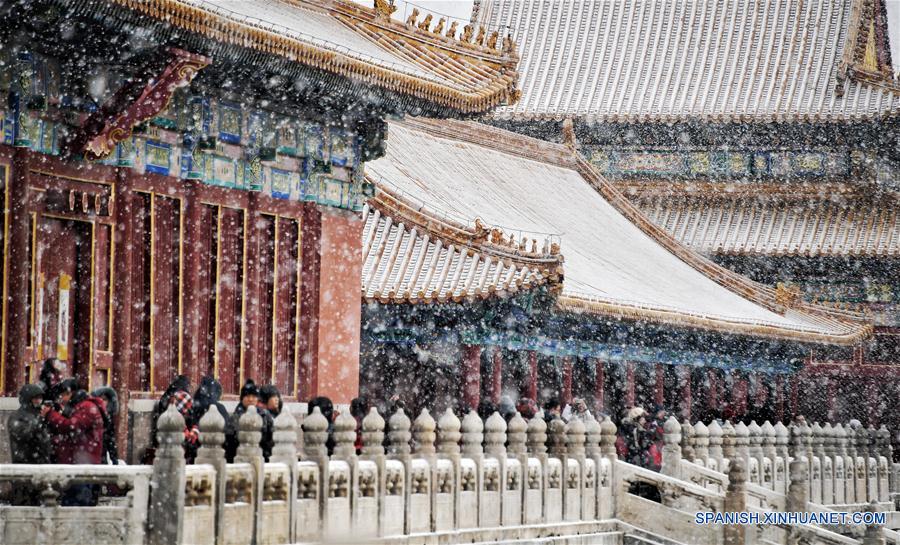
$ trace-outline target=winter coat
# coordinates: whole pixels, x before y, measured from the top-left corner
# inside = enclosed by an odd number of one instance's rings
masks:
[[[118,464],[119,458],[116,433],[116,420],[118,412],[118,398],[114,389],[110,387],[102,387],[94,390],[91,394],[97,398],[103,398],[106,402],[106,417],[104,424],[103,461],[114,465]]]
[[[51,431],[57,439],[56,462],[62,464],[101,464],[103,460],[104,447],[105,409],[105,403],[102,399],[90,396],[85,391],[78,391],[69,403],[72,408],[71,416],[67,417],[56,411],[50,411],[47,416]]]
[[[19,394],[20,408],[9,417],[7,424],[8,428],[12,463],[35,464],[46,464],[52,462],[52,445],[50,435],[44,420],[40,415],[40,408],[33,407],[31,403],[35,397],[43,396],[43,390],[40,385],[30,384],[22,387]]]
[[[226,460],[232,464],[239,444],[237,433],[239,428],[238,424],[241,416],[246,412],[246,407],[240,402],[235,408],[231,416],[226,420],[225,439],[225,452]]]

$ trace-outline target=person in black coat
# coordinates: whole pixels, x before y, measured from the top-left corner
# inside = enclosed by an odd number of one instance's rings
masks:
[[[264,386],[259,389],[259,395],[258,410],[263,420],[262,436],[260,445],[263,451],[265,460],[269,461],[274,444],[274,420],[281,412],[283,405],[279,390],[273,385],[269,384]]]
[[[227,424],[229,417],[227,410],[220,401],[223,390],[221,383],[211,376],[206,376],[201,379],[200,384],[194,395],[191,416],[192,421],[199,424],[201,418],[206,415],[210,407],[215,407]]]
[[[229,463],[233,463],[239,444],[238,434],[239,428],[239,421],[248,408],[257,405],[259,396],[259,390],[253,380],[247,380],[240,392],[240,401],[231,416],[226,421],[226,432],[225,451],[226,459]]]
[[[151,417],[151,446],[146,451],[142,457],[141,464],[152,464],[155,457],[155,451],[158,446],[157,427],[157,422],[159,418],[167,409],[174,395],[178,392],[182,392],[189,393],[190,385],[190,379],[185,375],[178,375],[169,385],[160,398],[154,407]]]
[[[19,396],[20,407],[9,418],[7,423],[12,461],[15,464],[47,464],[52,463],[52,445],[50,435],[45,421],[43,417],[43,390],[41,386],[36,384],[27,384],[20,389]]]
[[[94,390],[91,395],[95,397],[104,399],[106,403],[105,412],[107,417],[104,421],[104,435],[103,439],[104,457],[104,463],[108,463],[113,465],[117,465],[119,461],[116,432],[119,408],[118,397],[115,391],[112,387],[104,386]]]

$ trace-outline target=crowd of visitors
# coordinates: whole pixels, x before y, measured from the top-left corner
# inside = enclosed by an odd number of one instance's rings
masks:
[[[20,408],[8,421],[12,463],[45,464],[120,464],[116,440],[116,422],[119,412],[117,393],[110,387],[99,388],[90,393],[80,387],[76,380],[68,377],[65,363],[55,359],[43,361],[38,383],[25,385],[19,392]],[[240,390],[239,401],[230,414],[221,401],[223,386],[213,377],[203,377],[193,395],[189,378],[181,374],[172,381],[155,404],[151,419],[151,442],[140,461],[147,465],[153,462],[157,446],[157,420],[172,405],[185,418],[183,445],[187,462],[193,462],[200,445],[199,422],[214,407],[225,421],[225,454],[227,462],[233,462],[238,450],[239,419],[251,407],[255,407],[263,422],[260,447],[267,462],[272,454],[275,418],[285,409],[280,391],[272,384],[260,386],[248,379]],[[619,457],[629,463],[656,470],[660,469],[663,438],[663,424],[668,416],[663,406],[657,406],[651,414],[641,407],[628,407],[619,420],[616,446]],[[489,400],[482,400],[475,410],[485,420],[497,411],[508,423],[518,412],[525,420],[540,416],[548,422],[558,418],[566,422],[589,419],[591,415],[585,400],[578,397],[564,405],[556,398],[547,399],[539,412],[536,400],[524,397],[515,402],[508,396],[503,396],[496,405]],[[356,422],[356,451],[362,448],[362,422],[373,405],[387,417],[406,405],[397,395],[374,404],[364,397],[354,398],[348,410]],[[333,425],[339,413],[328,397],[315,397],[307,402],[308,414],[317,407],[329,423],[326,447],[330,455],[334,450]],[[93,505],[99,493],[93,485],[72,485],[63,494],[60,505]],[[26,487],[16,491],[18,503],[35,503],[40,497]],[[460,407],[459,414],[467,412],[468,408]],[[597,414],[599,421],[607,415]]]

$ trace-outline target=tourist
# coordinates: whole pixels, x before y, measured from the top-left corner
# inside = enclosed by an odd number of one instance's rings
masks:
[[[239,420],[246,412],[248,408],[257,406],[259,395],[259,390],[254,381],[248,379],[240,391],[240,401],[229,418],[226,423],[226,440],[225,444],[226,460],[232,464],[239,445],[238,433],[239,429]]]
[[[501,398],[500,402],[498,406],[498,411],[502,417],[506,420],[507,424],[516,414],[516,409],[514,404],[512,400],[509,396],[504,395]]]
[[[620,456],[628,463],[645,467],[650,443],[648,433],[646,429],[647,424],[646,413],[642,407],[633,407],[628,409],[619,427],[619,437],[616,442],[621,438],[621,445],[617,444]]]
[[[527,420],[533,419],[537,412],[537,406],[536,402],[532,399],[527,397],[519,398],[516,408],[522,417]]]
[[[184,421],[183,442],[183,446],[185,459],[188,463],[192,463],[195,458],[200,445],[199,426],[192,418],[193,398],[187,391],[180,390],[170,397],[170,402],[182,416]]]
[[[20,406],[9,418],[7,423],[12,464],[43,464],[52,463],[52,451],[51,440],[44,417],[50,409],[49,405],[43,404],[43,388],[37,384],[28,384],[20,388],[19,397]]]
[[[259,396],[257,405],[257,409],[263,421],[262,434],[260,445],[262,449],[265,460],[268,461],[274,446],[274,420],[278,415],[282,408],[282,403],[280,394],[276,386],[270,384],[264,386],[259,389]]]
[[[62,413],[53,409],[46,412],[46,417],[51,432],[54,436],[56,462],[62,464],[101,464],[103,460],[103,440],[106,423],[105,402],[100,398],[91,396],[84,390],[79,388],[74,379],[66,379],[59,384],[59,400],[64,407]],[[61,506],[87,506],[96,505],[97,497],[95,486],[84,484],[74,484],[64,492],[60,501]]]
[[[574,419],[586,422],[590,416],[590,412],[584,399],[580,398],[574,398],[571,405],[567,405],[566,410],[563,411],[563,418],[567,423]]]
[[[334,449],[333,428],[333,423],[335,415],[332,401],[328,397],[320,396],[309,400],[307,408],[309,416],[317,406],[321,413],[326,419],[328,423],[326,445],[328,456],[332,455]],[[398,399],[396,400],[392,399],[396,403],[403,403]]]
[[[156,404],[151,415],[150,430],[150,447],[146,449],[141,459],[141,464],[152,464],[155,457],[155,451],[158,446],[157,427],[157,422],[160,416],[167,410],[173,395],[178,392],[188,392],[190,388],[190,382],[187,376],[183,375],[178,375],[168,386]]]
[[[67,367],[66,363],[56,358],[50,358],[43,361],[42,367],[39,374],[39,385],[43,387],[44,398],[52,403],[55,403],[58,393],[59,384],[66,378],[67,372]]]
[[[361,454],[362,444],[362,422],[368,412],[369,408],[368,400],[364,397],[358,397],[351,400],[350,409],[350,413],[356,421],[356,432],[355,447],[357,454]]]
[[[45,464],[52,463],[52,448],[50,436],[44,416],[50,409],[49,403],[43,404],[43,388],[38,384],[27,384],[20,389],[19,396],[20,407],[9,418],[7,422],[12,464]],[[13,505],[36,506],[41,504],[41,491],[39,487],[30,483],[24,482],[12,487],[10,499]]]
[[[191,410],[191,420],[199,426],[200,421],[206,414],[211,407],[215,407],[226,423],[229,418],[227,410],[221,402],[219,401],[223,391],[221,383],[211,376],[203,376],[193,398],[193,406]]]
[[[558,418],[561,418],[561,405],[559,399],[554,397],[545,401],[543,408],[544,418],[548,426],[551,421]]]
[[[105,403],[105,413],[107,417],[105,421],[103,443],[103,461],[108,464],[115,465],[120,464],[118,452],[116,432],[119,406],[117,394],[113,388],[106,386],[94,389],[92,396],[103,399]]]

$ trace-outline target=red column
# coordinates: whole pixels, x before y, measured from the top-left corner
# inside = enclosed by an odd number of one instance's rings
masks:
[[[657,404],[663,404],[665,401],[665,394],[664,390],[665,386],[665,372],[662,364],[656,364],[655,368],[656,380],[654,398],[654,402]]]
[[[30,288],[28,247],[30,242],[29,223],[29,215],[26,205],[28,178],[27,150],[17,148],[12,163],[12,171],[8,178],[10,184],[7,190],[9,222],[7,296],[7,315],[6,347],[0,347],[5,353],[4,367],[2,374],[4,384],[0,384],[0,391],[5,391],[6,395],[15,396],[21,386],[25,384],[25,350],[28,336],[29,316],[24,311],[27,307],[27,298]]]
[[[138,347],[132,334],[133,328],[133,267],[132,262],[140,246],[133,244],[133,210],[129,177],[126,169],[118,169],[113,195],[115,210],[114,258],[113,311],[114,316],[112,336],[114,357],[112,362],[111,383],[118,396],[120,411],[116,433],[121,455],[125,456],[129,452],[128,439],[128,415],[127,411],[131,390],[140,388],[140,380],[136,384],[130,373],[139,368]]]
[[[775,377],[775,418],[779,421],[784,421],[784,403],[783,380],[781,374]]]
[[[682,369],[681,378],[682,382],[681,407],[681,417],[690,421],[691,417],[692,403],[692,387],[691,383],[692,373],[692,368],[688,366],[684,366]]]
[[[604,368],[604,362],[598,359],[595,361],[595,383],[594,387],[595,401],[595,414],[606,410],[604,395],[605,397],[604,384],[605,379]]]
[[[538,380],[538,357],[536,351],[528,351],[529,376],[527,392],[527,397],[537,402]]]
[[[626,406],[630,407],[635,405],[635,365],[631,362],[626,362],[625,365],[626,374],[625,397]]]
[[[791,377],[790,382],[790,400],[789,404],[792,417],[795,417],[799,415],[798,397],[799,397],[799,382],[796,377]]]
[[[496,404],[499,403],[502,392],[502,374],[503,362],[502,351],[500,347],[495,347],[492,356],[492,402]]]
[[[564,405],[571,402],[572,396],[572,362],[570,357],[565,357],[563,360],[563,387],[561,403]]]
[[[718,391],[719,387],[717,375],[715,369],[707,369],[707,376],[709,385],[708,390],[709,399],[708,400],[708,408],[715,410],[719,408],[719,400]]]
[[[469,409],[476,409],[480,401],[480,391],[481,385],[480,364],[482,347],[475,345],[465,345],[463,348],[463,389],[462,396],[465,404]]]

